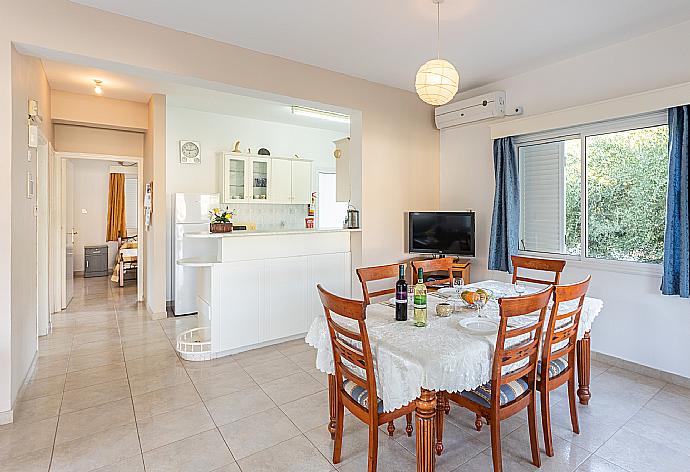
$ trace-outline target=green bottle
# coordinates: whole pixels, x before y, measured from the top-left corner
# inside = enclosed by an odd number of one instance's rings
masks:
[[[417,277],[417,283],[414,288],[414,296],[413,300],[414,308],[413,318],[415,327],[423,327],[427,325],[427,289],[423,281],[423,269],[419,267]]]

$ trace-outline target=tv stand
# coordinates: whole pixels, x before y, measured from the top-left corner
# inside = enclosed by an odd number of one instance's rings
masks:
[[[458,276],[463,278],[465,284],[471,283],[470,277],[471,263],[468,259],[456,258],[452,268],[454,278]],[[414,257],[409,261],[417,260],[421,260],[428,259],[429,257]],[[443,255],[433,254],[431,258],[447,257]]]

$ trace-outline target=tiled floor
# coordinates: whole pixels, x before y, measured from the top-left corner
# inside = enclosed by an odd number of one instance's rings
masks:
[[[194,324],[190,318],[149,321],[143,309],[136,307],[133,288],[111,288],[106,279],[78,279],[75,298],[67,311],[55,317],[53,333],[40,340],[40,356],[34,377],[18,399],[15,424],[0,426],[0,471],[63,471],[278,471],[311,472],[334,470],[330,462],[332,443],[324,425],[328,422],[326,377],[314,370],[314,352],[301,340],[205,363],[180,362],[173,348],[174,335]],[[552,401],[556,456],[548,459],[542,451],[542,471],[617,472],[690,471],[690,390],[595,362],[592,383],[593,398],[590,406],[580,408],[581,435],[572,434],[563,392],[556,392]],[[479,434],[473,428],[474,416],[453,406],[445,426],[445,452],[437,461],[438,472],[491,471],[488,426]],[[503,422],[504,471],[513,472],[537,470],[529,462],[529,445],[525,414]],[[393,439],[380,433],[379,471],[415,471],[414,440],[405,437],[401,421]],[[366,471],[367,435],[365,427],[351,416],[346,416],[341,471]]]

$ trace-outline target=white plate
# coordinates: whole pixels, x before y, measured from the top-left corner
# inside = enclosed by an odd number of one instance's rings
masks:
[[[459,323],[462,328],[474,334],[483,335],[495,334],[498,330],[499,326],[496,322],[486,318],[472,317],[468,318],[461,319]]]
[[[440,294],[449,295],[453,295],[456,293],[455,288],[451,287],[446,287],[438,290],[439,295]]]

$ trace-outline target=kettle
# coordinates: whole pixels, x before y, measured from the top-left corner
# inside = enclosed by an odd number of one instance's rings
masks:
[[[352,204],[348,204],[347,216],[345,222],[345,228],[350,229],[359,229],[359,212]]]

